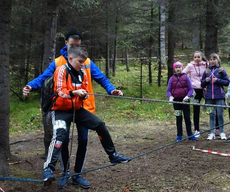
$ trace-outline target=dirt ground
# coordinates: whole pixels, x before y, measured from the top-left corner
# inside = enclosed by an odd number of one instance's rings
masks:
[[[218,139],[211,141],[206,140],[208,133],[203,133],[198,141],[184,141],[154,152],[142,157],[137,158],[126,164],[122,164],[104,169],[88,173],[82,176],[91,183],[91,188],[86,190],[90,192],[129,192],[134,191],[141,192],[160,191],[158,192],[171,191],[199,191],[208,192],[213,191],[217,192],[226,191],[230,191],[230,158],[201,152],[197,151],[193,151],[191,145],[197,148],[206,149],[222,153],[230,153],[229,149],[230,143]],[[117,149],[120,153],[132,157],[144,153],[173,142],[176,137],[176,128],[174,122],[155,122],[138,121],[137,123],[125,126],[109,125],[111,134]],[[11,153],[20,159],[11,163],[10,168],[10,177],[15,177],[35,179],[41,179],[42,169],[44,161],[41,157],[44,152],[43,147],[43,131],[39,130],[34,133],[27,134],[11,138]],[[61,190],[57,190],[57,181],[48,187],[44,187],[43,183],[11,181],[0,181],[0,187],[6,192],[16,192],[20,191],[27,192],[41,192],[39,191],[50,192],[56,191],[69,192],[86,191],[73,185],[70,179],[68,186]],[[101,146],[99,140],[94,132],[90,132],[87,156],[85,167],[86,170],[109,164],[108,158]],[[71,158],[71,166],[70,170],[73,171],[74,162],[76,150],[76,135],[74,138],[73,152]],[[209,128],[207,123],[203,121],[201,124],[201,131]],[[61,170],[58,162],[57,169],[55,175],[60,178]],[[229,124],[225,129],[229,134]],[[185,130],[184,135],[186,136]]]

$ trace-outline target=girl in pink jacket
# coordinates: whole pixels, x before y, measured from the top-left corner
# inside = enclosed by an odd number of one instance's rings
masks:
[[[195,96],[194,101],[196,103],[200,103],[200,102],[203,97],[203,89],[201,86],[201,82],[202,76],[205,70],[207,69],[208,65],[204,55],[201,51],[195,51],[193,55],[193,57],[194,61],[193,61],[187,65],[183,72],[187,74],[190,74],[190,78],[191,80],[192,86],[195,92]],[[200,136],[199,124],[200,110],[200,106],[195,106],[194,104],[193,109],[193,114],[194,112],[193,118],[195,130],[195,136],[198,137]]]

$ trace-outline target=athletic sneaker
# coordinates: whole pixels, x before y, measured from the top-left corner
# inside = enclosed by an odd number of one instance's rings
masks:
[[[44,169],[43,173],[43,177],[44,185],[47,186],[51,185],[53,183],[51,182],[55,180],[55,177],[53,176],[53,172],[49,167],[45,169]]]
[[[210,133],[207,139],[208,140],[214,140],[215,138],[215,134],[211,133],[211,135]]]
[[[189,139],[189,140],[193,140],[197,141],[198,140],[193,134]]]
[[[129,157],[127,157],[115,152],[116,153],[114,153],[111,155],[109,157],[111,163],[126,163],[131,160]]]
[[[229,136],[226,141],[229,142],[230,142],[230,136]]]
[[[176,140],[174,141],[178,142],[182,140],[182,136],[177,136]]]
[[[201,137],[200,136],[200,132],[196,130],[194,136],[197,138]]]
[[[65,187],[66,185],[67,187],[68,181],[70,178],[70,172],[68,171],[63,173],[61,178],[59,178],[58,184],[58,188],[61,189]]]
[[[220,139],[222,140],[226,140],[227,138],[226,139],[226,134],[224,133],[220,133]]]
[[[86,180],[81,177],[81,175],[76,175],[78,176],[73,176],[72,180],[74,185],[78,185],[83,188],[86,189],[90,188],[90,183]]]

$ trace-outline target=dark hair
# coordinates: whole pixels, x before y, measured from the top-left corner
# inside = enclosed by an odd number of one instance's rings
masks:
[[[81,47],[77,46],[72,46],[70,47],[69,48],[68,53],[68,57],[70,56],[74,58],[80,57],[86,59],[87,59],[88,55],[85,49]]]
[[[72,38],[76,40],[79,40],[77,39],[82,40],[82,36],[81,33],[74,29],[71,29],[67,34],[66,32],[65,39],[67,41],[70,39],[68,38]]]

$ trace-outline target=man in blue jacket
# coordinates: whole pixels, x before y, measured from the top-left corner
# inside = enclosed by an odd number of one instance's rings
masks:
[[[70,46],[81,46],[82,36],[78,31],[74,30],[70,30],[66,35],[65,42],[66,46],[62,48],[60,52],[61,56],[55,59],[43,73],[39,76],[33,80],[28,83],[23,89],[23,95],[28,96],[31,90],[32,91],[42,87],[44,81],[49,77],[53,75],[55,70],[59,66],[67,63],[68,59],[68,54],[67,52]],[[91,88],[91,92],[93,92],[91,81],[91,77],[98,83],[106,90],[108,94],[121,96],[124,94],[119,90],[115,89],[109,80],[100,70],[95,64],[95,63],[88,58],[83,68],[86,72],[89,84],[89,88]],[[78,133],[78,148],[76,158],[75,169],[76,174],[82,172],[84,164],[86,153],[88,138],[88,129],[82,127]],[[52,115],[51,111],[46,114],[43,112],[44,137],[45,151],[46,156],[47,154],[49,145],[51,141],[52,135]],[[69,157],[68,148],[68,143],[69,141],[67,137],[65,144],[63,143],[62,157],[63,161],[64,169],[63,178],[59,180],[59,188],[62,188],[67,185],[69,173],[68,168],[68,155]],[[90,183],[82,178],[81,176],[77,176],[73,178],[73,183],[80,186],[84,188],[90,188]],[[95,112],[95,104],[93,94],[88,96],[92,98],[86,99],[91,103],[86,104],[86,109],[84,103],[84,108],[93,113]],[[124,156],[120,156],[115,153],[114,157],[117,163],[124,162],[128,160]]]

